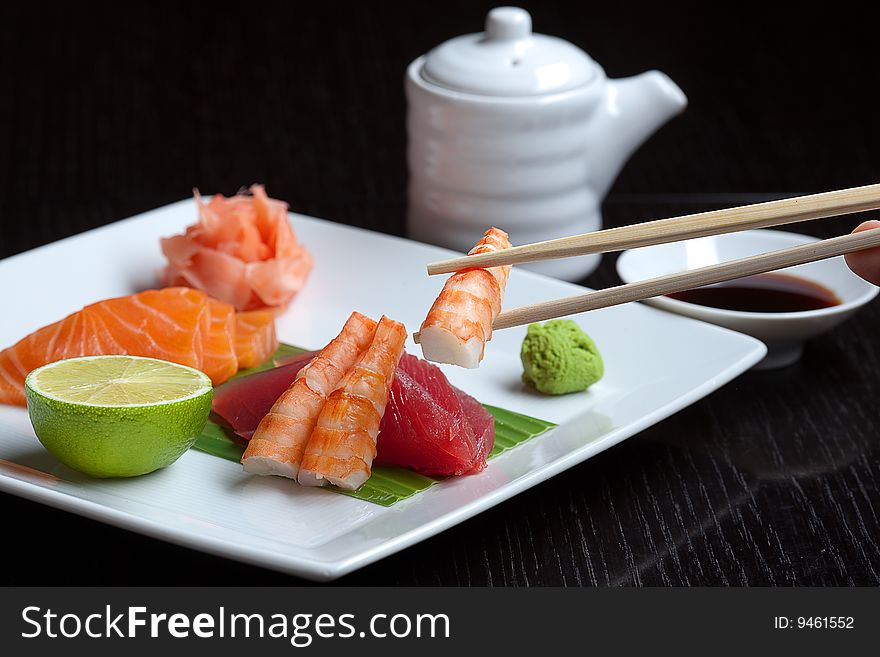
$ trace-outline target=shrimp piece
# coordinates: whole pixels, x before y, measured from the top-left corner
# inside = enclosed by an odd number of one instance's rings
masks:
[[[486,342],[491,339],[493,322],[499,313],[510,269],[510,265],[487,268],[474,268],[457,272],[449,278],[431,308],[420,329],[419,339],[425,360],[453,364],[468,368],[477,368],[483,357]],[[507,233],[493,226],[467,255],[471,255],[505,249],[511,246]]]
[[[261,420],[242,457],[243,469],[250,473],[264,475],[281,475],[296,480],[305,448],[328,394],[332,392],[370,344],[378,326],[375,321],[354,311],[337,337],[321,350],[298,374],[293,383],[274,404],[268,414]]]
[[[404,325],[383,316],[378,326],[372,343],[327,399],[307,444],[297,480],[302,485],[321,486],[328,482],[345,489],[356,490],[370,477],[372,462],[376,455],[376,442],[382,417],[385,411],[398,362],[402,356],[407,333]]]

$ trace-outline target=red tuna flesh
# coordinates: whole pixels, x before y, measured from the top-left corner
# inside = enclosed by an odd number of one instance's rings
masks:
[[[400,361],[391,391],[391,397],[381,424],[377,448],[376,464],[405,466],[428,475],[458,475],[482,470],[486,465],[486,459],[494,444],[494,419],[478,401],[450,384],[441,370],[432,364],[406,353]]]
[[[262,418],[267,414],[275,402],[294,380],[299,370],[312,359],[317,352],[306,352],[287,359],[277,367],[229,381],[215,390],[212,405],[213,412],[219,416],[241,437],[249,440],[252,436]]]
[[[450,384],[439,368],[428,362],[405,353],[399,364],[378,438],[376,464],[404,466],[429,475],[458,475],[482,470],[486,464],[486,459],[494,444],[494,420],[479,402]],[[290,386],[299,371],[315,353],[299,355],[276,368],[231,381],[215,391],[213,410],[229,424],[238,435],[249,440],[263,416],[267,414],[275,400]]]

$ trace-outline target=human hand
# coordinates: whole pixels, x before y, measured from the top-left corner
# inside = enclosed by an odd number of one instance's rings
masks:
[[[880,247],[853,252],[845,255],[845,260],[852,271],[867,281],[876,285],[880,285]],[[863,222],[853,232],[860,232],[866,230],[880,228],[880,221],[874,220]]]

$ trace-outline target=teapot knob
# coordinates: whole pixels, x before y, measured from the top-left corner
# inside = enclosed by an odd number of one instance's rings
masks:
[[[487,16],[485,28],[486,39],[490,41],[515,41],[527,38],[531,35],[532,26],[530,14],[523,9],[516,7],[499,7],[491,10]]]

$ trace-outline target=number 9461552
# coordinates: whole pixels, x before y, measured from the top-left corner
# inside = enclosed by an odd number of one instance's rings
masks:
[[[800,629],[853,629],[854,625],[854,617],[828,617],[816,616],[814,617],[798,617],[796,620],[796,626]]]

